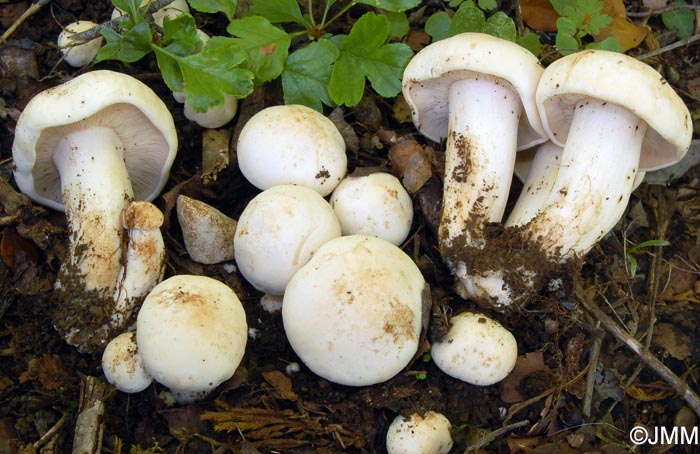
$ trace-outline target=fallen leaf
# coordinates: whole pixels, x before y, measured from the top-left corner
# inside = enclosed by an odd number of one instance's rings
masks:
[[[272,386],[276,392],[276,397],[287,400],[291,400],[293,401],[297,399],[297,395],[292,388],[292,382],[286,375],[279,371],[273,370],[275,371],[264,372],[263,377],[268,384],[272,385]]]
[[[632,22],[627,18],[625,6],[622,0],[605,0],[602,12],[609,15],[613,19],[611,24],[602,30],[600,34],[595,37],[597,41],[601,41],[611,36],[616,38],[620,43],[623,52],[636,47],[642,43],[649,30],[647,27],[638,25]]]
[[[34,264],[38,264],[41,254],[40,250],[34,243],[20,236],[14,228],[7,228],[2,231],[2,237],[0,241],[0,255],[4,263],[11,269],[15,269],[16,261],[24,256],[25,260],[27,258]]]
[[[558,15],[552,6],[549,0],[519,0],[520,8],[523,20],[528,27],[538,31],[552,32],[557,30],[556,23],[559,16]]]
[[[549,371],[544,362],[542,350],[541,351],[529,352],[524,355],[519,356],[513,369],[509,375],[501,382],[501,399],[506,403],[514,403],[523,401],[525,398],[520,391],[520,382],[527,376],[536,372]]]
[[[632,385],[625,388],[626,393],[631,397],[637,400],[648,402],[659,401],[670,397],[674,395],[675,391],[669,388],[668,385],[663,382],[658,382],[651,385],[645,386],[644,387],[640,386]]]
[[[420,190],[433,175],[432,166],[432,162],[429,155],[424,148],[418,142],[409,139],[400,142],[392,146],[389,152],[389,155],[392,162],[392,171],[397,177],[401,179],[404,186],[409,193],[414,194]]]
[[[657,323],[654,328],[652,340],[652,344],[662,348],[667,351],[670,355],[679,360],[684,360],[689,358],[691,354],[691,339],[687,334],[683,333],[670,323]]]

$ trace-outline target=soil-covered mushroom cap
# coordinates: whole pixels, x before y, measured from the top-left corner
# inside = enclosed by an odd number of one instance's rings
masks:
[[[483,77],[483,75],[492,76],[511,86],[519,96],[525,113],[520,119],[517,144],[520,150],[544,141],[545,134],[537,110],[535,99],[536,87],[543,69],[536,56],[517,44],[482,33],[463,33],[444,40],[438,41],[418,52],[406,67],[403,77],[403,94],[412,110],[414,123],[422,134],[434,141],[439,142],[447,137],[449,109],[448,97],[450,85],[455,81]]]
[[[113,384],[118,389],[123,392],[130,393],[136,393],[142,391],[148,387],[152,381],[152,377],[145,369],[138,353],[134,332],[121,333],[107,344],[102,356],[102,366],[105,377],[109,383]]]
[[[110,128],[122,141],[124,159],[136,200],[152,200],[159,194],[166,182],[177,150],[177,136],[172,117],[165,105],[149,87],[136,79],[125,74],[106,70],[99,70],[86,73],[59,86],[48,89],[35,96],[26,106],[16,125],[13,147],[13,157],[15,165],[15,179],[19,188],[37,202],[58,210],[64,209],[59,175],[52,161],[53,151],[66,132],[94,126]]]
[[[451,424],[445,416],[437,412],[429,411],[423,416],[415,413],[406,418],[401,415],[397,416],[390,425],[386,437],[386,447],[389,454],[447,454],[453,446],[453,440],[450,432]]]
[[[471,384],[485,386],[497,383],[507,376],[514,367],[517,357],[517,344],[513,335],[500,324],[484,315],[470,312],[464,312],[453,317],[450,322],[451,326],[444,338],[432,345],[431,354],[434,361],[439,368],[448,375]]]
[[[425,282],[417,266],[401,249],[380,238],[358,235],[335,238],[321,246],[309,262],[300,269],[290,280],[283,298],[282,313],[285,331],[291,345],[300,358],[314,373],[335,383],[356,386],[370,385],[390,379],[406,366],[417,351],[421,328],[422,298]]]
[[[683,101],[657,71],[648,65],[624,54],[600,50],[585,50],[558,60],[549,65],[537,89],[537,102],[545,128],[552,141],[562,146],[566,143],[575,109],[590,98],[624,107],[646,122],[648,126],[642,145],[639,167],[641,171],[654,170],[671,165],[681,159],[687,151],[692,137],[692,122],[690,114]]]
[[[379,237],[399,246],[408,237],[413,217],[413,207],[411,198],[398,179],[393,175],[381,172],[360,176],[349,176],[344,179],[333,192],[330,202],[340,222],[344,235],[361,234]]]
[[[57,39],[57,44],[60,48],[66,62],[73,67],[81,67],[90,64],[96,56],[104,40],[102,36],[81,44],[74,45],[70,37],[74,35],[88,30],[99,25],[91,21],[79,20],[68,25],[62,30]]]
[[[260,189],[267,189],[275,185],[288,184],[302,185],[313,189],[323,196],[329,195],[345,175],[347,170],[347,160],[345,143],[340,133],[333,123],[319,112],[302,105],[282,105],[267,108],[254,115],[243,127],[237,143],[237,155],[240,169],[247,180]]]
[[[252,285],[263,292],[281,295],[293,274],[306,263],[323,243],[341,235],[341,227],[330,204],[313,190],[307,187],[291,185],[281,185],[265,190],[250,201],[239,218],[234,239],[234,255],[240,271]]]
[[[145,368],[155,380],[171,389],[180,403],[186,403],[203,397],[224,381],[232,376],[243,358],[248,334],[246,316],[242,304],[234,292],[227,285],[206,276],[177,275],[158,284],[146,298],[137,318],[137,346]]]

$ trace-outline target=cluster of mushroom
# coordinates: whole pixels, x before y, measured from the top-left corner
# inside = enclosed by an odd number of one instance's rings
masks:
[[[544,69],[533,55],[514,43],[480,33],[465,33],[428,45],[413,58],[404,72],[403,93],[413,112],[413,119],[420,132],[436,142],[447,138],[443,205],[438,238],[443,258],[458,278],[463,296],[483,304],[504,307],[543,288],[548,273],[575,257],[584,255],[619,221],[640,172],[662,168],[678,161],[687,152],[692,134],[691,115],[682,100],[653,68],[627,55],[598,50],[585,50],[559,59]],[[487,223],[502,223],[517,152],[549,141],[536,154],[537,163],[505,224],[505,231],[497,237],[486,236]]]

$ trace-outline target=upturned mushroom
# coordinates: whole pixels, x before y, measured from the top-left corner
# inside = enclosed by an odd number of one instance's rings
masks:
[[[121,73],[101,70],[86,73],[61,85],[41,92],[28,103],[17,122],[13,146],[14,176],[19,189],[39,203],[67,214],[70,244],[57,281],[57,296],[69,322],[56,319],[61,331],[74,334],[80,332],[79,338],[67,340],[86,349],[103,348],[107,340],[102,333],[91,341],[89,330],[80,328],[79,318],[92,313],[105,313],[107,322],[113,314],[118,294],[129,300],[146,296],[122,285],[124,277],[129,274],[128,243],[130,225],[124,226],[122,213],[133,200],[150,201],[158,195],[165,184],[177,149],[177,136],[172,118],[166,106],[149,87],[132,77]],[[145,266],[154,274],[139,277],[141,289],[144,280],[160,279],[163,267]],[[152,228],[148,236],[161,235],[151,220],[145,220]],[[131,215],[129,224],[136,228],[141,223]],[[156,261],[162,261],[162,249],[153,254]],[[85,308],[99,306],[100,310],[87,312]],[[105,324],[99,321],[91,321],[95,327]]]
[[[357,169],[355,173],[343,179],[333,192],[330,199],[330,203],[340,223],[344,235],[360,234],[374,236],[384,239],[396,245],[400,245],[408,236],[413,218],[413,205],[409,194],[396,177],[388,173],[382,172],[374,172],[366,175],[358,174]]]
[[[136,342],[143,367],[155,380],[170,389],[179,403],[184,404],[204,398],[223,382],[233,376],[244,355],[248,333],[245,311],[236,294],[225,284],[209,277],[190,275],[177,275],[164,280],[151,291],[144,301],[138,315],[136,327]]]
[[[411,108],[415,125],[422,134],[434,141],[446,140],[443,202],[439,228],[439,242],[443,258],[460,280],[468,297],[481,301],[488,296],[480,286],[480,281],[489,278],[481,272],[478,251],[484,248],[486,243],[485,226],[492,222],[500,222],[505,210],[517,151],[546,141],[546,134],[539,117],[535,101],[535,91],[543,69],[535,56],[517,44],[481,33],[464,33],[433,43],[422,50],[408,63],[403,76],[403,95]]]
[[[380,238],[360,235],[338,237],[323,244],[309,261],[294,274],[285,291],[282,306],[282,316],[286,335],[292,347],[304,364],[316,374],[332,382],[353,386],[371,385],[388,380],[401,371],[410,361],[417,351],[422,324],[422,307],[425,282],[417,266],[401,249]]]
[[[282,105],[269,107],[260,111],[250,118],[241,131],[237,144],[237,156],[240,169],[246,179],[257,188],[264,190],[276,185],[295,184],[312,188],[324,197],[332,192],[347,172],[347,160],[345,143],[343,138],[333,122],[317,111],[302,105]]]

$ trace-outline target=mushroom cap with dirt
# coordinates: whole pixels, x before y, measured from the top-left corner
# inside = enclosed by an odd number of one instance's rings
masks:
[[[312,188],[324,197],[332,192],[347,172],[347,159],[344,139],[332,121],[317,111],[303,105],[281,105],[265,108],[250,118],[241,131],[237,144],[237,156],[240,169],[247,180],[258,188],[264,190],[276,185],[295,184]]]
[[[168,387],[174,394],[179,403],[188,403],[201,399],[234,374],[244,355],[248,335],[246,316],[243,306],[233,290],[221,282],[205,276],[178,275],[166,279],[155,287],[146,298],[138,315],[136,329],[136,341],[144,368],[158,382]]]
[[[412,414],[407,418],[399,414],[388,427],[386,438],[386,446],[388,454],[447,454],[451,449],[454,442],[450,433],[451,424],[445,416],[433,411],[429,411],[422,416],[416,413]]]
[[[80,20],[69,24],[62,30],[57,39],[57,44],[61,50],[64,60],[70,65],[74,67],[82,67],[91,63],[95,58],[105,39],[101,36],[81,44],[74,44],[70,37],[74,35],[88,30],[99,25],[93,21]]]
[[[406,67],[403,77],[403,95],[412,110],[414,123],[422,134],[435,141],[446,139],[445,172],[442,209],[439,228],[439,243],[443,258],[461,281],[467,294],[475,300],[489,299],[478,290],[479,273],[479,250],[483,249],[487,240],[485,228],[488,223],[500,222],[505,210],[514,168],[516,152],[546,141],[545,131],[537,111],[535,93],[543,68],[536,56],[513,42],[481,33],[462,33],[429,45],[416,54]]]
[[[517,359],[517,343],[513,335],[499,323],[485,315],[471,312],[463,312],[451,318],[450,327],[446,335],[437,342],[433,343],[431,350],[432,359],[439,368],[448,375],[468,383],[481,386],[487,386],[498,382],[505,378],[513,368]]]
[[[104,375],[108,382],[112,384],[119,390],[126,393],[137,393],[142,391],[148,387],[152,382],[153,378],[145,369],[139,355],[134,332],[127,332],[119,335],[111,340],[107,345],[103,353],[101,362]]]
[[[353,386],[371,385],[388,380],[401,371],[411,360],[417,351],[422,324],[423,292],[427,286],[416,264],[401,249],[380,238],[360,235],[338,237],[323,244],[309,261],[291,279],[283,296],[282,313],[285,332],[292,347],[304,364],[316,374],[332,382]]]
[[[410,231],[413,217],[413,203],[408,193],[397,177],[385,172],[376,172],[365,175],[360,175],[356,173],[344,178],[331,194],[330,203],[341,225],[344,235],[360,234],[379,237],[399,246],[407,237]]]
[[[330,204],[314,190],[303,186],[289,185],[278,185],[265,190],[252,199],[241,214],[236,229],[234,239],[234,257],[241,273],[257,290],[277,295],[282,295],[290,279],[314,254],[323,243],[342,235],[341,227]]]

